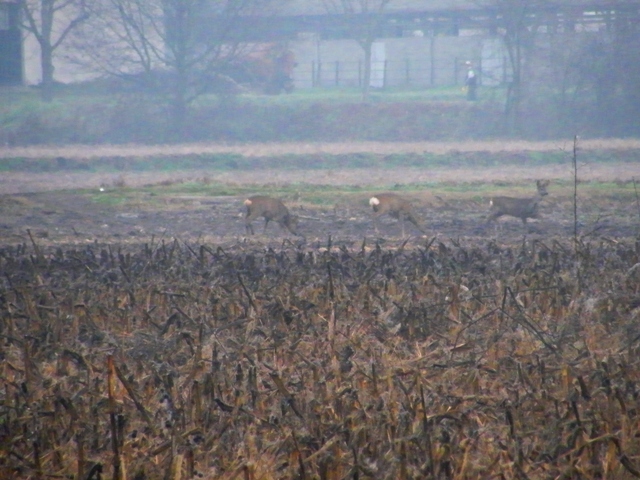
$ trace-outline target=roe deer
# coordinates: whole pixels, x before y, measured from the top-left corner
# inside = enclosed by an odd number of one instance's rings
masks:
[[[283,228],[285,228],[295,235],[304,236],[297,232],[298,217],[291,214],[285,205],[278,199],[266,196],[259,195],[250,197],[243,202],[247,209],[245,220],[245,227],[247,232],[254,234],[254,230],[251,224],[252,221],[259,217],[265,217],[264,233],[266,233],[267,226],[271,220],[275,221]]]
[[[548,180],[542,181],[537,179],[537,192],[536,196],[527,198],[517,198],[501,196],[490,198],[490,211],[488,216],[486,222],[489,223],[502,216],[507,215],[520,218],[525,226],[527,222],[527,218],[539,218],[538,207],[544,196],[548,195],[546,188],[549,184]]]
[[[370,198],[369,203],[373,209],[373,221],[376,234],[378,233],[378,229],[377,220],[381,215],[388,214],[392,217],[401,220],[402,236],[405,237],[404,220],[406,219],[417,227],[423,234],[425,231],[418,221],[414,214],[413,207],[408,201],[396,194],[392,193],[381,193]]]

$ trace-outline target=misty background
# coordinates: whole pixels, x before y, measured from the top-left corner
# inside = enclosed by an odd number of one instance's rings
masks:
[[[3,115],[0,125],[0,140],[6,145],[49,143],[101,143],[205,141],[449,140],[506,137],[545,139],[571,136],[612,137],[636,136],[640,130],[640,8],[635,1],[614,2],[490,0],[474,1],[402,0],[22,0],[0,3],[0,77]],[[468,61],[479,79],[478,101],[467,102],[464,89]]]

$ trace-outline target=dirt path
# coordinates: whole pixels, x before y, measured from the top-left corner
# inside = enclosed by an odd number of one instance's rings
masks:
[[[52,158],[61,157],[72,158],[121,157],[134,156],[139,157],[159,155],[176,156],[194,154],[208,154],[233,153],[248,156],[274,156],[288,154],[324,154],[373,153],[383,154],[402,153],[421,153],[444,154],[452,152],[485,152],[492,153],[501,152],[562,151],[571,152],[573,147],[573,139],[547,141],[509,141],[505,140],[485,141],[439,142],[379,142],[297,143],[263,143],[232,145],[212,143],[203,143],[168,145],[79,145],[57,146],[0,147],[0,158]],[[640,139],[579,139],[579,149],[584,150],[619,150],[640,149]]]

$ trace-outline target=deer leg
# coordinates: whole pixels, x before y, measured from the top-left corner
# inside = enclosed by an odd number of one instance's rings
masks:
[[[413,215],[410,215],[407,217],[410,222],[415,225],[416,228],[423,233],[426,233],[424,228],[422,227],[418,221]]]
[[[270,219],[265,217],[265,222],[264,227],[263,234],[266,234],[266,232]]]
[[[292,229],[288,221],[284,219],[283,219],[279,221],[278,222],[278,223],[281,229],[284,230],[285,230],[295,235],[297,235]]]
[[[297,236],[301,236],[301,237],[305,238],[303,234],[297,232],[298,226],[297,222],[294,221],[293,224],[291,219],[290,218],[282,221],[281,225],[287,230],[291,233]]]
[[[245,217],[245,230],[246,232],[252,234],[250,235],[254,235],[254,230],[251,224],[251,223],[255,217],[252,216],[248,210],[247,213]]]
[[[501,215],[499,212],[495,212],[493,213],[489,213],[489,214],[486,219],[486,222],[487,224],[493,222],[497,220]]]
[[[498,212],[490,212],[486,219],[485,225],[488,226],[493,223],[494,227],[494,235],[498,235],[498,231],[501,227],[501,225],[496,221],[499,217],[503,216]]]

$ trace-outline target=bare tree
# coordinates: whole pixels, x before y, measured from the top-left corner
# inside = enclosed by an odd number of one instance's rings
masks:
[[[362,89],[363,100],[367,100],[369,94],[372,74],[371,68],[372,52],[372,47],[378,36],[383,20],[383,13],[392,0],[322,0],[326,11],[330,14],[339,14],[351,17],[354,21],[354,29],[352,33],[364,52],[364,71]]]
[[[640,64],[637,60],[637,55],[640,48],[640,12],[635,8],[617,8],[615,14],[605,29],[589,37],[575,57],[572,67],[577,94],[574,99],[575,114],[588,125],[607,135],[637,135],[640,131]],[[585,116],[585,108],[591,113]]]
[[[175,135],[180,136],[190,103],[209,88],[212,81],[223,75],[225,65],[238,55],[243,44],[242,29],[247,19],[254,15],[268,15],[275,11],[275,6],[284,2],[275,0],[95,0],[92,9],[92,21],[84,25],[84,31],[77,38],[76,47],[81,56],[97,70],[119,76],[135,76],[148,73],[147,78],[158,78],[158,71],[169,96],[170,113]]]
[[[23,28],[34,35],[40,47],[40,59],[42,74],[41,92],[43,101],[49,101],[53,100],[54,74],[54,52],[65,40],[72,31],[89,18],[88,12],[86,8],[85,0],[19,0],[24,19]]]
[[[499,0],[498,6],[502,14],[502,28],[498,30],[501,33],[508,55],[509,64],[511,68],[512,78],[508,85],[505,106],[505,117],[507,128],[511,133],[518,129],[520,117],[520,109],[522,98],[522,86],[523,52],[524,42],[527,36],[527,30],[524,21],[526,16],[527,6],[525,0]]]
[[[78,28],[73,36],[70,60],[82,66],[85,70],[117,77],[138,77],[145,78],[154,69],[165,65],[164,30],[164,16],[161,2],[156,0],[95,0],[87,7],[91,14],[91,19]]]
[[[505,103],[505,122],[506,130],[512,134],[518,132],[521,126],[521,108],[524,95],[524,71],[526,63],[534,45],[534,38],[537,27],[531,23],[535,20],[531,15],[531,2],[524,0],[489,0],[483,4],[492,8],[497,12],[497,32],[502,38],[507,52],[508,62],[512,76],[508,85]]]

